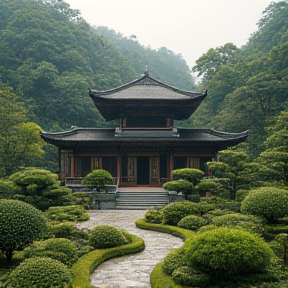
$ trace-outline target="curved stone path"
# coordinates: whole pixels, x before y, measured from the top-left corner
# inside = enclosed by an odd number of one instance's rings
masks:
[[[135,225],[135,220],[144,217],[146,210],[96,210],[94,211],[90,211],[90,220],[77,225],[78,228],[83,229],[87,228],[92,229],[95,225],[104,224],[112,225],[125,230],[144,239],[146,247],[144,251],[139,253],[124,256],[109,260],[99,265],[95,271],[91,276],[91,284],[96,288],[136,288],[146,288],[150,287],[150,274],[158,262],[161,262],[171,249],[177,248],[183,245],[183,241],[179,238],[163,233],[138,229]]]

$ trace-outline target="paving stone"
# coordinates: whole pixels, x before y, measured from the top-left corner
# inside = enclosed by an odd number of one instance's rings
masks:
[[[77,224],[78,229],[91,229],[97,225],[103,224],[112,225],[118,228],[127,230],[127,231],[144,239],[145,243],[145,250],[142,252],[130,255],[123,256],[109,260],[99,265],[91,276],[91,285],[96,288],[150,288],[150,274],[156,265],[163,260],[170,251],[183,245],[183,241],[181,239],[168,234],[152,231],[138,229],[135,224],[135,220],[145,217],[146,210],[96,210],[94,211],[89,211],[90,219],[85,222]]]

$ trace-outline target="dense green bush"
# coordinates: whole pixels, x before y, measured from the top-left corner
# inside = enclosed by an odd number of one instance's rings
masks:
[[[18,192],[17,186],[11,181],[7,180],[0,179],[0,199],[11,199],[14,195],[14,194]]]
[[[219,216],[230,214],[232,214],[236,212],[226,209],[214,209],[216,210],[209,211],[202,215],[203,218],[209,220],[207,221],[212,221],[213,218]]]
[[[172,275],[173,271],[179,267],[187,265],[187,261],[185,257],[185,251],[183,247],[182,247],[171,250],[164,259],[162,268],[165,274],[168,275]]]
[[[193,185],[191,182],[184,180],[179,180],[175,181],[170,181],[163,184],[163,188],[164,188],[169,191],[175,191],[179,193],[180,192],[181,192],[186,195],[188,195],[192,193]]]
[[[64,288],[68,288],[72,287],[72,275],[70,272],[68,267],[62,263],[56,260],[49,258],[30,258],[32,259],[27,259],[23,262],[15,269],[12,272],[9,277],[8,283],[8,287],[19,288],[49,288],[53,287]]]
[[[115,247],[123,245],[130,243],[129,242],[124,235],[121,230],[109,225],[101,225],[94,227],[91,231],[89,237],[89,244],[96,249],[100,249],[107,248]]]
[[[240,202],[242,202],[247,195],[249,194],[249,190],[240,189],[236,191],[235,200],[235,201]]]
[[[205,197],[207,192],[212,192],[217,191],[220,187],[221,185],[215,182],[209,181],[203,181],[199,183],[195,186],[196,191],[197,190],[201,197]]]
[[[90,173],[84,177],[83,181],[83,185],[85,185],[93,187],[97,187],[99,188],[108,184],[114,183],[114,179],[111,174],[107,171],[102,169],[96,169],[98,170],[94,170]]]
[[[52,221],[60,222],[67,221],[77,222],[81,221],[85,221],[89,219],[89,215],[83,206],[77,205],[70,205],[72,206],[54,207],[50,207],[45,213],[48,219]]]
[[[187,200],[191,202],[198,203],[200,202],[200,197],[199,193],[197,194],[195,194],[192,192],[194,194],[188,195]]]
[[[186,180],[190,182],[195,186],[197,185],[204,176],[205,174],[204,172],[198,169],[188,168],[183,168],[181,169],[177,169],[172,171],[172,173],[171,173],[174,180],[180,180],[178,179]]]
[[[228,214],[220,216],[214,217],[211,222],[212,225],[214,225],[218,227],[238,228],[242,228],[245,230],[256,233],[263,233],[264,227],[263,229],[262,221],[258,218],[254,216],[250,215],[246,215],[238,213],[231,213],[233,214]]]
[[[72,240],[80,238],[83,239],[87,239],[90,237],[89,236],[88,232],[83,231],[76,228],[74,223],[72,222],[62,222],[64,223],[60,223],[54,224],[48,223],[48,227],[49,235],[51,235],[51,237],[60,238],[66,238]]]
[[[46,220],[42,212],[37,209],[31,205],[17,200],[6,200],[2,199],[4,200],[0,200],[0,249],[6,256],[8,262],[11,261],[14,250],[21,250],[31,243],[35,240],[39,240],[43,237],[47,230]]]
[[[230,276],[245,273],[252,273],[263,272],[270,262],[274,254],[269,246],[263,239],[256,235],[243,230],[224,228],[219,228],[214,230],[205,232],[196,236],[192,241],[188,241],[185,245],[186,256],[188,257],[189,266],[202,272],[207,273],[216,278],[226,278]]]
[[[179,221],[184,217],[188,215],[200,215],[200,208],[197,203],[195,203],[187,201],[182,201],[184,202],[175,202],[171,203],[164,207],[162,211],[163,215],[163,220],[164,224],[176,226]]]
[[[178,227],[190,230],[197,230],[201,227],[207,224],[207,220],[206,220],[201,217],[194,215],[189,215],[187,216],[186,216],[179,221],[177,225]]]
[[[71,241],[67,239],[63,238],[51,238],[53,239],[48,239],[44,241],[37,241],[28,247],[24,249],[24,257],[26,258],[45,257],[49,257],[53,259],[57,260],[70,267],[78,260],[77,251],[75,244]]]
[[[245,213],[252,214],[261,217],[265,218],[268,222],[272,223],[281,218],[288,216],[288,192],[287,190],[271,187],[262,187],[257,189],[250,191],[241,204],[241,211]]]
[[[207,284],[209,284],[211,277],[207,274],[199,271],[190,267],[184,266],[183,266],[174,270],[172,274],[172,279],[178,284],[191,287],[207,287]]]
[[[146,222],[150,223],[154,223],[158,224],[162,223],[163,219],[163,215],[161,210],[149,210],[145,213],[145,217],[144,218]]]

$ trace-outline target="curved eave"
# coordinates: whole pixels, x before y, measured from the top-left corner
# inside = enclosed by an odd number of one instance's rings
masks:
[[[115,147],[130,145],[151,146],[179,147],[183,146],[200,147],[213,147],[215,151],[223,150],[245,141],[249,135],[249,130],[241,133],[228,133],[216,131],[208,129],[179,129],[175,135],[168,137],[165,136],[167,132],[163,132],[163,137],[161,137],[161,132],[158,131],[153,134],[151,131],[143,132],[144,131],[136,132],[125,132],[117,136],[114,129],[105,129],[77,128],[72,130],[58,133],[49,133],[41,132],[40,134],[43,140],[51,144],[61,148],[102,147]]]
[[[113,99],[98,97],[90,95],[96,107],[104,119],[107,121],[119,119],[121,115],[133,115],[133,116],[146,114],[149,115],[173,115],[175,120],[184,120],[189,118],[195,111],[199,106],[206,96],[207,92],[196,96],[190,97],[183,99],[139,99]]]

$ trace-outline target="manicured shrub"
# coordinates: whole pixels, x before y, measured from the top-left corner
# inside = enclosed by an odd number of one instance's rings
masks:
[[[176,226],[179,221],[184,217],[188,215],[200,215],[200,208],[197,203],[195,203],[187,201],[182,201],[184,202],[175,202],[171,203],[164,207],[162,211],[163,215],[163,220],[164,224]]]
[[[192,193],[193,185],[191,182],[184,180],[176,180],[178,181],[173,181],[167,182],[163,184],[163,188],[164,188],[169,191],[175,191],[179,193],[180,192],[181,192],[186,195],[188,195]]]
[[[37,209],[31,205],[17,200],[0,200],[0,249],[6,256],[7,261],[10,262],[12,258],[13,252],[15,250],[21,250],[27,246],[34,241],[42,238],[47,230],[46,220],[42,212]]]
[[[76,228],[74,223],[70,222],[65,222],[61,223],[55,224],[48,223],[49,236],[50,235],[52,236],[50,237],[61,238],[66,238],[72,240],[81,238],[82,239],[87,239],[90,237],[89,236],[88,232],[83,231]]]
[[[164,259],[162,268],[165,274],[168,275],[172,275],[173,271],[179,267],[187,265],[187,261],[185,257],[185,251],[183,247],[179,247],[181,248],[174,249],[169,252]]]
[[[70,267],[78,260],[77,251],[75,244],[71,241],[67,239],[63,238],[51,238],[53,239],[48,239],[44,241],[37,241],[28,247],[24,249],[24,257],[26,258],[45,257],[49,257],[53,259],[57,260]]]
[[[107,184],[109,184],[114,183],[114,179],[111,174],[107,171],[102,169],[96,169],[98,170],[94,170],[90,173],[84,177],[83,181],[83,185],[85,185],[93,187],[98,187],[98,188]]]
[[[235,201],[240,202],[242,202],[247,195],[249,194],[249,190],[240,189],[236,191],[235,200]]]
[[[231,213],[233,214],[228,214],[220,216],[214,217],[211,222],[211,224],[216,226],[219,227],[238,228],[242,228],[245,230],[256,233],[263,233],[264,229],[260,219],[254,216],[250,215],[245,215],[238,213]]]
[[[83,206],[77,205],[70,205],[72,206],[68,206],[58,207],[59,206],[54,207],[50,207],[45,213],[48,219],[52,221],[56,221],[60,222],[67,221],[77,222],[81,221],[85,221],[89,219],[89,215]]]
[[[222,209],[224,210],[218,209],[214,209],[216,210],[209,211],[202,215],[203,218],[209,220],[207,221],[212,221],[213,218],[219,216],[230,214],[232,214],[236,212],[226,209]]]
[[[271,187],[262,187],[257,189],[250,191],[241,204],[241,211],[245,213],[252,214],[261,217],[265,218],[268,222],[272,223],[281,218],[288,216],[288,192],[287,190]]]
[[[189,182],[193,183],[194,186],[196,186],[204,176],[205,174],[204,172],[198,169],[188,168],[181,168],[183,169],[179,169],[173,170],[171,174],[172,174],[173,179],[178,180],[180,179],[189,181]]]
[[[72,277],[68,267],[62,263],[56,260],[49,258],[30,258],[32,259],[27,259],[23,262],[15,269],[12,272],[9,277],[8,283],[8,287],[19,288],[49,288],[53,287],[64,288],[68,288],[72,287],[71,281]]]
[[[196,236],[192,241],[188,241],[185,245],[186,256],[188,257],[189,266],[202,272],[207,273],[216,278],[226,278],[230,276],[245,273],[252,273],[263,272],[270,262],[273,255],[274,255],[270,247],[263,239],[256,235],[243,230],[224,228],[219,228],[214,230],[205,232]]]
[[[211,277],[207,274],[199,271],[190,267],[185,266],[177,268],[173,271],[172,275],[172,279],[178,284],[191,287],[207,287],[210,281]]]
[[[178,227],[190,230],[197,230],[201,227],[207,224],[207,220],[206,220],[201,217],[194,215],[188,215],[180,220],[177,225]]]
[[[221,185],[215,182],[209,181],[203,181],[199,183],[195,186],[196,191],[197,190],[201,197],[205,197],[207,192],[212,192],[217,191],[220,187]]]
[[[100,225],[93,228],[89,236],[89,244],[96,249],[100,249],[107,248],[115,247],[123,245],[130,243],[129,242],[124,235],[121,230],[109,225]]]
[[[188,195],[187,200],[191,202],[198,203],[200,202],[200,195],[198,194],[190,194],[192,195]]]
[[[163,219],[162,211],[160,210],[149,210],[145,213],[145,217],[144,218],[146,222],[151,223],[159,224],[162,223]]]
[[[18,190],[17,187],[12,181],[0,179],[0,199],[10,199],[16,194]]]

